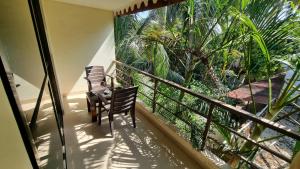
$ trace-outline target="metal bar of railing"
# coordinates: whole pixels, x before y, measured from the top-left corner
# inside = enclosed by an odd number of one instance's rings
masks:
[[[154,88],[138,80],[135,81],[140,82],[138,83],[142,84],[150,89],[154,90]]]
[[[142,92],[140,92],[138,93],[142,95],[151,101],[153,101],[153,98],[152,98],[148,96],[144,93]],[[122,80],[120,81],[125,82],[125,80],[120,77],[119,76],[119,80]]]
[[[163,104],[157,103],[155,101],[155,106],[156,104],[158,105],[168,112],[174,115],[174,116],[182,121],[188,125],[191,125],[191,123],[184,119],[180,117],[179,117],[172,113],[172,111],[162,105]],[[139,94],[143,95],[145,97],[150,100],[153,100],[153,98],[151,98],[144,93],[143,92],[139,92]],[[190,108],[188,106],[181,103],[177,101],[177,103],[183,104],[181,105],[188,107],[186,108]],[[161,92],[157,90],[157,93],[161,94]],[[204,117],[206,117],[206,115],[201,115]],[[191,111],[195,111],[197,110],[193,110]],[[167,97],[170,99],[172,98]],[[145,84],[143,83],[142,83],[143,85]],[[151,89],[153,89],[152,86]],[[140,82],[139,80],[138,82]],[[153,112],[155,112],[154,110]]]
[[[191,123],[185,119],[181,118],[183,117],[176,116],[176,114],[173,114],[172,111],[165,107],[161,104],[159,103],[155,103],[158,105],[168,112],[172,114],[172,115],[176,117],[188,125],[191,125]]]
[[[237,156],[242,160],[247,163],[247,164],[251,166],[251,169],[261,169],[261,167],[254,163],[250,161],[246,158],[238,154],[234,154]]]
[[[266,119],[259,119],[253,115],[248,112],[241,110],[236,109],[232,106],[225,103],[219,104],[215,104],[215,100],[211,98],[211,101],[200,98],[202,97],[197,97],[198,94],[195,95],[185,91],[190,89],[181,89],[171,84],[174,82],[170,82],[159,78],[137,69],[132,67],[116,61],[117,64],[123,64],[121,65],[131,69],[151,78],[155,81],[154,88],[152,88],[142,82],[138,81],[142,84],[147,86],[154,91],[155,95],[152,100],[152,108],[155,113],[155,105],[157,104],[164,109],[170,113],[174,115],[171,110],[170,110],[159,103],[156,103],[156,97],[157,93],[158,93],[167,98],[179,104],[184,106],[195,113],[207,118],[205,129],[203,133],[202,142],[200,150],[204,149],[210,126],[212,122],[228,130],[232,133],[255,145],[287,162],[291,163],[291,159],[265,146],[260,144],[254,140],[253,140],[234,130],[212,119],[212,113],[215,106],[217,106],[226,110],[230,113],[236,114],[247,118],[253,121],[270,128],[276,131],[291,137],[299,140],[299,134],[289,130],[285,130],[285,127],[273,122]],[[157,85],[158,81],[163,83],[190,94],[200,99],[204,100],[210,104],[208,115],[202,114],[195,110],[187,106],[157,90]],[[239,156],[242,160],[253,166],[254,163],[250,162],[245,158],[243,156]],[[184,122],[189,125],[189,122],[181,118],[176,116],[178,118]],[[151,100],[151,99],[149,97],[147,98]],[[219,102],[221,101],[216,101]]]
[[[157,106],[158,105],[168,112],[174,115],[174,116],[188,125],[190,125],[192,124],[188,121],[187,120],[175,115],[176,114],[171,113],[173,112],[161,104],[156,102]],[[152,100],[152,98],[151,98],[142,92],[139,92],[139,94],[143,95],[145,97],[150,100]],[[159,92],[158,90],[157,92]]]
[[[159,94],[173,101],[182,106],[183,106],[188,109],[201,116],[206,118],[208,117],[204,114],[201,114],[199,111],[192,108],[180,102],[179,101],[168,96],[158,90],[156,90],[156,94]],[[154,90],[154,87],[152,87],[138,80],[136,80],[136,81],[145,86],[153,90]],[[130,75],[126,74],[121,70],[116,68],[117,71],[123,75],[128,76]],[[125,82],[124,79],[121,78],[120,77],[121,81]],[[149,97],[146,98],[150,99]],[[158,83],[157,80],[156,82]],[[145,96],[144,93],[143,95]],[[155,100],[157,99],[152,99]],[[155,112],[154,110],[153,112]],[[155,87],[155,84],[154,85]],[[153,105],[152,106],[153,108]]]
[[[205,118],[207,118],[207,115],[204,114],[199,112],[199,111],[192,108],[182,103],[175,99],[170,97],[163,93],[159,91],[157,91],[157,93],[169,99],[182,106],[183,106],[188,109],[194,112],[194,113],[199,115]]]
[[[152,98],[151,98],[142,92],[139,92],[139,94],[141,94],[145,97],[151,101],[152,101]]]
[[[190,89],[185,88],[175,83],[155,76],[148,73],[135,68],[118,61],[113,61],[117,64],[135,71],[139,73],[149,77],[155,80],[155,79],[159,82],[161,82],[178,89],[198,98],[203,100],[225,110],[226,110],[231,113],[236,115],[241,116],[249,120],[251,120],[262,125],[266,127],[274,130],[285,135],[295,139],[300,140],[300,134],[284,126],[267,119],[262,118],[252,114],[246,111],[241,109],[237,109],[236,107],[230,105],[223,102],[203,95],[190,90]]]
[[[253,142],[254,141],[250,139],[229,128],[227,126],[226,129],[230,129],[230,131],[234,133],[248,141],[249,141],[254,144],[271,153],[278,157],[283,159],[284,160],[288,162],[291,162],[291,158],[290,160],[288,157],[281,155],[275,151],[272,150],[268,148],[257,143]],[[183,106],[184,106],[197,114],[197,112],[198,111],[191,108],[184,104],[183,104],[176,100],[170,97],[159,91],[156,92],[171,100]],[[209,117],[210,113],[209,114],[208,116],[204,114],[202,114],[198,113],[200,115],[208,119],[209,118],[211,118],[212,117]],[[205,142],[207,141],[203,140],[202,142],[203,146],[202,144],[201,150],[203,150]],[[205,134],[204,133],[203,139],[205,139],[205,135],[208,135],[206,131],[206,134]],[[221,126],[221,125],[214,121],[214,123],[215,123]],[[212,112],[213,111],[210,111],[208,112]],[[226,127],[224,126],[223,126],[221,127]],[[209,130],[205,130],[207,131],[208,131]]]
[[[205,124],[205,129],[203,133],[203,137],[201,138],[203,138],[202,143],[200,149],[201,150],[203,151],[205,146],[205,144],[209,130],[212,119],[212,114],[214,107],[214,106],[212,103],[209,108],[207,119],[206,126]]]
[[[261,169],[261,167],[260,167],[256,164],[250,161],[244,157],[240,155],[235,153],[233,155],[233,152],[227,151],[226,153],[230,154],[234,156],[236,156],[241,159],[241,160],[245,162],[252,167],[250,168],[252,169]],[[219,145],[221,145],[223,144],[216,141],[216,140],[210,137],[206,137],[209,139]],[[206,147],[207,149],[212,151],[213,153],[214,149],[215,148],[213,148],[208,145]]]
[[[157,91],[158,81],[156,80],[154,80],[154,88],[153,86],[154,90],[153,94],[152,107],[152,112],[154,113],[156,109],[156,99]]]
[[[148,85],[141,81],[137,80],[136,81],[151,89],[154,90],[154,88],[153,87]],[[128,77],[131,77],[129,75],[124,73],[122,70],[118,69],[116,69],[118,72]],[[122,78],[123,82],[125,82],[124,79],[123,80]]]
[[[258,143],[254,140],[241,134],[238,132],[224,125],[214,121],[212,121],[216,124],[224,128],[234,134],[244,139],[245,140],[249,141],[250,143],[255,145],[276,156],[280,158],[285,161],[290,163],[292,160],[289,158],[279,153],[278,152],[271,149]]]
[[[119,80],[124,83],[126,83],[126,82],[123,78],[119,77],[117,77],[117,80]]]

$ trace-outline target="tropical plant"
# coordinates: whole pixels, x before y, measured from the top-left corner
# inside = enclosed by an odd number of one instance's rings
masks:
[[[186,2],[150,11],[147,17],[141,19],[136,14],[116,19],[116,39],[118,59],[126,63],[145,71],[180,84],[195,91],[229,102],[224,96],[229,89],[234,89],[243,84],[248,84],[253,102],[253,114],[257,113],[255,99],[253,95],[251,83],[258,80],[267,79],[269,84],[268,107],[261,116],[272,121],[276,121],[283,110],[288,106],[293,105],[297,111],[300,106],[296,104],[299,97],[299,81],[300,25],[299,3],[283,0],[187,0]],[[254,158],[258,149],[250,143],[239,139],[220,126],[214,125],[215,129],[222,135],[226,143],[224,153],[230,149],[249,158]],[[167,92],[171,96],[176,97],[179,102],[183,102],[194,107],[200,105],[199,110],[207,110],[207,104],[190,97],[182,91],[174,91],[164,86],[158,86],[159,90]],[[277,99],[272,96],[272,76],[286,70],[293,70],[293,76],[288,79]],[[169,103],[164,99],[157,98],[159,102],[166,105],[175,112],[173,122],[176,126],[176,117],[184,118],[191,122],[199,119],[179,104]],[[250,138],[258,140],[265,128],[259,125],[252,125]],[[218,110],[218,118],[229,126],[232,126],[232,116],[228,113]],[[234,157],[230,160],[233,165],[238,166],[239,157]],[[234,129],[239,129],[242,125],[238,122],[234,124]]]
[[[294,72],[292,77],[291,77],[276,100],[273,103],[271,78],[273,70],[271,65],[278,64],[278,57],[286,57],[290,52],[288,49],[296,44],[299,45],[299,35],[291,36],[290,31],[296,30],[298,28],[297,24],[290,24],[290,21],[299,22],[294,8],[292,3],[283,1],[263,1],[249,1],[249,4],[243,9],[239,10],[235,8],[231,8],[231,13],[239,19],[246,36],[243,40],[247,50],[245,50],[245,66],[248,78],[249,80],[254,68],[251,65],[251,59],[254,55],[255,57],[260,55],[264,57],[264,68],[269,85],[269,89],[268,108],[263,117],[269,120],[274,121],[285,107],[295,102],[300,96],[297,92],[300,86],[300,85],[295,85],[299,78],[299,57],[297,57],[294,65],[288,64],[289,68]],[[249,142],[244,142],[240,148],[240,152],[248,157],[254,157],[257,150],[256,146]],[[265,127],[258,125],[254,125],[250,138],[254,140],[258,140],[265,129]],[[255,49],[254,43],[255,41],[257,48],[261,50]],[[265,7],[259,11],[259,6]],[[250,79],[249,81],[249,87],[251,91]],[[254,102],[253,94],[251,93],[253,102]],[[232,162],[237,163],[234,159]],[[288,40],[293,39],[295,40]]]

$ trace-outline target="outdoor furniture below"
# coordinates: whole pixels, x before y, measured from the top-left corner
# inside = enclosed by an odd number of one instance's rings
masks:
[[[98,98],[93,96],[93,92],[95,93],[103,91],[108,87],[114,88],[113,87],[113,77],[110,76],[105,73],[104,68],[103,66],[86,66],[85,69],[86,77],[83,78],[86,79],[88,83],[87,103],[88,111],[89,112],[91,112],[91,109],[94,103],[95,105],[100,102],[98,102]],[[109,76],[111,79],[111,86],[107,85],[106,78],[106,76]]]
[[[113,77],[109,76],[111,79],[111,86],[107,85],[106,78],[107,74],[105,73],[104,68],[103,66],[86,66],[85,69],[86,73],[86,77],[83,78],[86,79],[88,83],[88,91],[86,94],[87,104],[88,112],[91,112],[92,116],[92,122],[94,122],[97,120],[96,109],[98,104],[100,104],[99,99],[97,95],[97,93],[99,93],[103,92],[106,88],[110,87],[113,88]]]
[[[130,88],[113,89],[111,95],[111,100],[110,104],[109,101],[105,97],[105,93],[97,95],[103,104],[104,105],[100,105],[99,112],[98,117],[99,115],[99,124],[101,124],[101,115],[102,111],[101,110],[102,108],[108,112],[109,123],[110,127],[111,134],[113,135],[113,115],[115,114],[119,114],[123,113],[127,114],[128,111],[130,111],[134,129],[136,127],[135,118],[135,106],[137,93],[138,87],[128,87]],[[110,94],[107,94],[107,95],[109,99]]]

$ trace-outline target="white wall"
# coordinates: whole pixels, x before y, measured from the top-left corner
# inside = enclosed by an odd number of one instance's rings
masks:
[[[18,94],[21,101],[27,100],[31,100],[37,98],[44,74],[38,48],[29,9],[28,2],[23,0],[13,0],[5,1],[1,0],[0,3],[0,52],[2,59],[6,60],[6,67],[11,69],[7,71],[10,71],[14,73],[16,83],[22,84],[18,89]]]
[[[28,169],[32,168],[30,161],[23,142],[16,122],[14,118],[13,113],[8,100],[1,80],[0,81],[0,125],[1,123],[0,132],[0,168],[7,169]]]
[[[87,89],[87,84],[83,77],[85,76],[84,67],[88,65],[104,65],[106,70],[115,58],[114,31],[113,12],[87,7],[63,3],[51,0],[43,0],[42,2],[48,36],[58,78],[60,88],[63,95],[67,95],[71,93],[76,93],[88,90]]]
[[[0,40],[0,55],[3,63],[6,70],[7,71],[11,71],[9,65],[7,61],[7,58],[5,53],[5,49],[1,39]]]

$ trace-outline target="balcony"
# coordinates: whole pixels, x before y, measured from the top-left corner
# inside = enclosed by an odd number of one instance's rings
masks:
[[[116,116],[114,123],[114,138],[112,138],[109,127],[107,116],[102,119],[102,125],[100,126],[96,123],[91,123],[91,118],[88,114],[86,108],[85,95],[77,95],[64,99],[64,105],[66,109],[65,122],[65,126],[68,167],[73,168],[166,168],[164,169],[173,168],[202,168],[198,164],[175,145],[173,141],[169,138],[145,117],[139,108],[137,111],[137,129],[132,127],[130,115],[126,116],[122,115]]]
[[[221,138],[219,131],[216,131],[215,125],[219,126],[223,129],[233,134],[232,139],[239,139],[247,141],[261,149],[253,162],[245,158],[242,154],[236,153],[239,161],[243,161],[249,166],[253,168],[260,168],[260,166],[274,168],[287,166],[291,161],[288,150],[283,146],[279,144],[274,144],[271,146],[267,146],[270,142],[263,142],[255,141],[248,136],[246,130],[236,130],[234,125],[238,123],[238,119],[234,118],[231,114],[243,118],[247,122],[255,122],[268,128],[268,130],[273,132],[271,137],[280,133],[291,141],[299,139],[299,134],[278,123],[274,123],[251,114],[224,103],[193,92],[176,84],[154,76],[117,61],[113,61],[116,67],[115,76],[119,83],[126,83],[123,71],[130,72],[126,75],[139,75],[143,77],[142,80],[135,80],[135,84],[139,86],[139,100],[136,107],[137,115],[137,129],[132,128],[130,116],[119,115],[114,122],[115,126],[115,137],[111,137],[107,116],[102,119],[102,125],[100,126],[96,123],[91,123],[91,116],[87,111],[85,94],[81,94],[71,95],[63,98],[63,104],[65,109],[64,122],[64,127],[67,152],[67,163],[70,168],[187,168],[226,168],[230,166],[224,162],[233,156],[233,150],[224,151],[223,146],[224,138]],[[202,101],[202,109],[196,109],[165,94],[161,87],[164,85],[183,91]],[[189,121],[183,117],[177,116],[176,114],[168,104],[162,104],[161,97],[163,97],[170,102],[173,102],[183,107],[185,111],[190,111],[198,117],[195,121]],[[38,140],[42,140],[38,147],[39,150],[45,152],[44,157],[51,156],[57,150],[51,146],[51,139],[42,139],[46,136],[39,133],[45,133],[40,130],[36,135]],[[42,112],[37,121],[37,126],[43,126],[44,119],[55,117],[49,117],[47,111],[52,111],[51,107],[41,105]],[[231,118],[231,126],[224,122],[219,120],[217,113],[228,113],[227,116]],[[51,159],[45,158],[45,161],[41,161],[45,168],[51,168]],[[228,155],[224,155],[225,151]]]
[[[64,123],[64,127],[67,152],[67,163],[69,168],[129,168],[162,168],[166,169],[170,168],[202,168],[202,166],[176,145],[176,140],[171,140],[171,138],[165,136],[165,132],[161,130],[159,123],[154,123],[143,113],[150,113],[139,104],[137,107],[137,128],[132,127],[130,116],[118,115],[114,121],[114,137],[111,136],[107,116],[102,119],[102,125],[100,126],[96,123],[91,123],[91,116],[87,111],[85,94],[79,94],[66,97],[63,99],[65,110]],[[49,127],[55,128],[55,126],[49,126],[49,121],[55,117],[49,115],[53,108],[47,104],[50,101],[44,100],[39,116],[37,120],[37,125],[40,129],[34,134],[39,142],[38,147],[41,157],[41,163],[43,168],[53,168],[57,159],[62,158],[60,154],[56,152],[59,148],[55,146],[56,144],[55,140],[60,140],[52,137],[60,137],[54,132],[49,132]],[[208,160],[203,156],[201,160]],[[208,162],[213,168],[213,163]],[[156,118],[153,115],[152,120]]]
[[[274,168],[287,167],[292,160],[291,151],[284,142],[289,142],[293,143],[300,138],[298,132],[288,126],[285,121],[279,121],[273,122],[263,118],[259,117],[241,109],[200,94],[169,81],[157,77],[117,61],[114,61],[116,65],[116,73],[117,79],[122,82],[128,75],[136,77],[135,83],[140,86],[139,96],[153,113],[162,119],[166,123],[174,127],[177,133],[193,146],[197,151],[206,154],[214,154],[212,159],[221,159],[234,166],[232,160],[233,157],[250,168]],[[246,158],[242,152],[234,149],[234,147],[225,147],[231,144],[236,146],[240,146],[244,143],[257,147],[258,151],[256,156],[250,160]],[[259,137],[258,141],[250,137],[249,126],[256,124],[260,125],[264,130],[263,134]],[[178,92],[183,92],[195,101],[195,105],[189,105],[183,100],[178,102]],[[181,112],[187,112],[194,115],[193,120],[183,115],[177,115],[178,107]],[[226,132],[230,134],[230,138],[223,137]],[[164,90],[169,90],[168,94]]]
[[[115,9],[105,10],[83,1],[79,5],[72,1],[56,0],[44,0],[41,7],[37,1],[30,0],[29,7],[26,1],[2,2],[1,24],[6,25],[0,30],[1,36],[0,51],[8,68],[1,67],[1,78],[7,76],[4,72],[8,70],[12,71],[21,87],[16,90],[21,99],[23,109],[21,112],[15,105],[13,112],[7,111],[9,115],[13,114],[18,121],[15,127],[18,135],[17,126],[23,135],[15,139],[24,151],[24,157],[30,156],[33,167],[36,160],[42,168],[64,168],[63,163],[66,162],[69,168],[202,168],[226,168],[230,166],[245,168],[287,168],[292,161],[291,145],[300,140],[300,136],[298,132],[286,125],[284,121],[279,120],[275,122],[259,117],[241,109],[204,95],[161,78],[157,77],[115,60],[114,21],[114,14],[119,16],[139,11],[135,6],[135,11],[119,12],[117,8],[111,5]],[[83,79],[85,65],[104,65],[115,78],[117,83],[124,84],[128,77],[134,77],[134,84],[139,86],[137,113],[137,129],[132,128],[131,121],[128,116],[116,116],[115,125],[115,138],[109,133],[108,119],[104,116],[102,126],[91,122],[91,115],[87,112],[85,96],[86,83]],[[258,124],[265,132],[257,138],[252,138],[248,127]],[[160,0],[158,5],[154,5],[152,0],[149,6],[142,5],[143,10],[168,5],[167,1]],[[5,97],[11,99],[6,107],[10,106],[14,96],[12,92],[6,95],[2,92]],[[28,119],[24,125],[20,119],[23,110]],[[245,143],[253,149],[243,151],[238,150]],[[25,150],[23,142],[34,140],[34,145],[27,145]],[[3,86],[7,88],[9,84],[8,79],[3,79]],[[32,152],[36,147],[38,151],[38,157],[33,156]],[[187,98],[177,99],[180,93],[184,94]],[[13,153],[10,158],[14,163],[17,159]],[[107,1],[99,1],[100,6],[105,5]],[[31,103],[23,101],[27,99],[33,99]],[[172,0],[173,4],[183,0]],[[31,132],[25,133],[29,125]],[[60,104],[62,94],[64,104]],[[20,15],[11,15],[20,11]],[[254,148],[256,155],[251,155]],[[7,139],[9,143],[14,139]],[[129,0],[126,9],[130,6]],[[15,84],[10,87],[15,88]],[[12,122],[16,119],[11,118]]]

